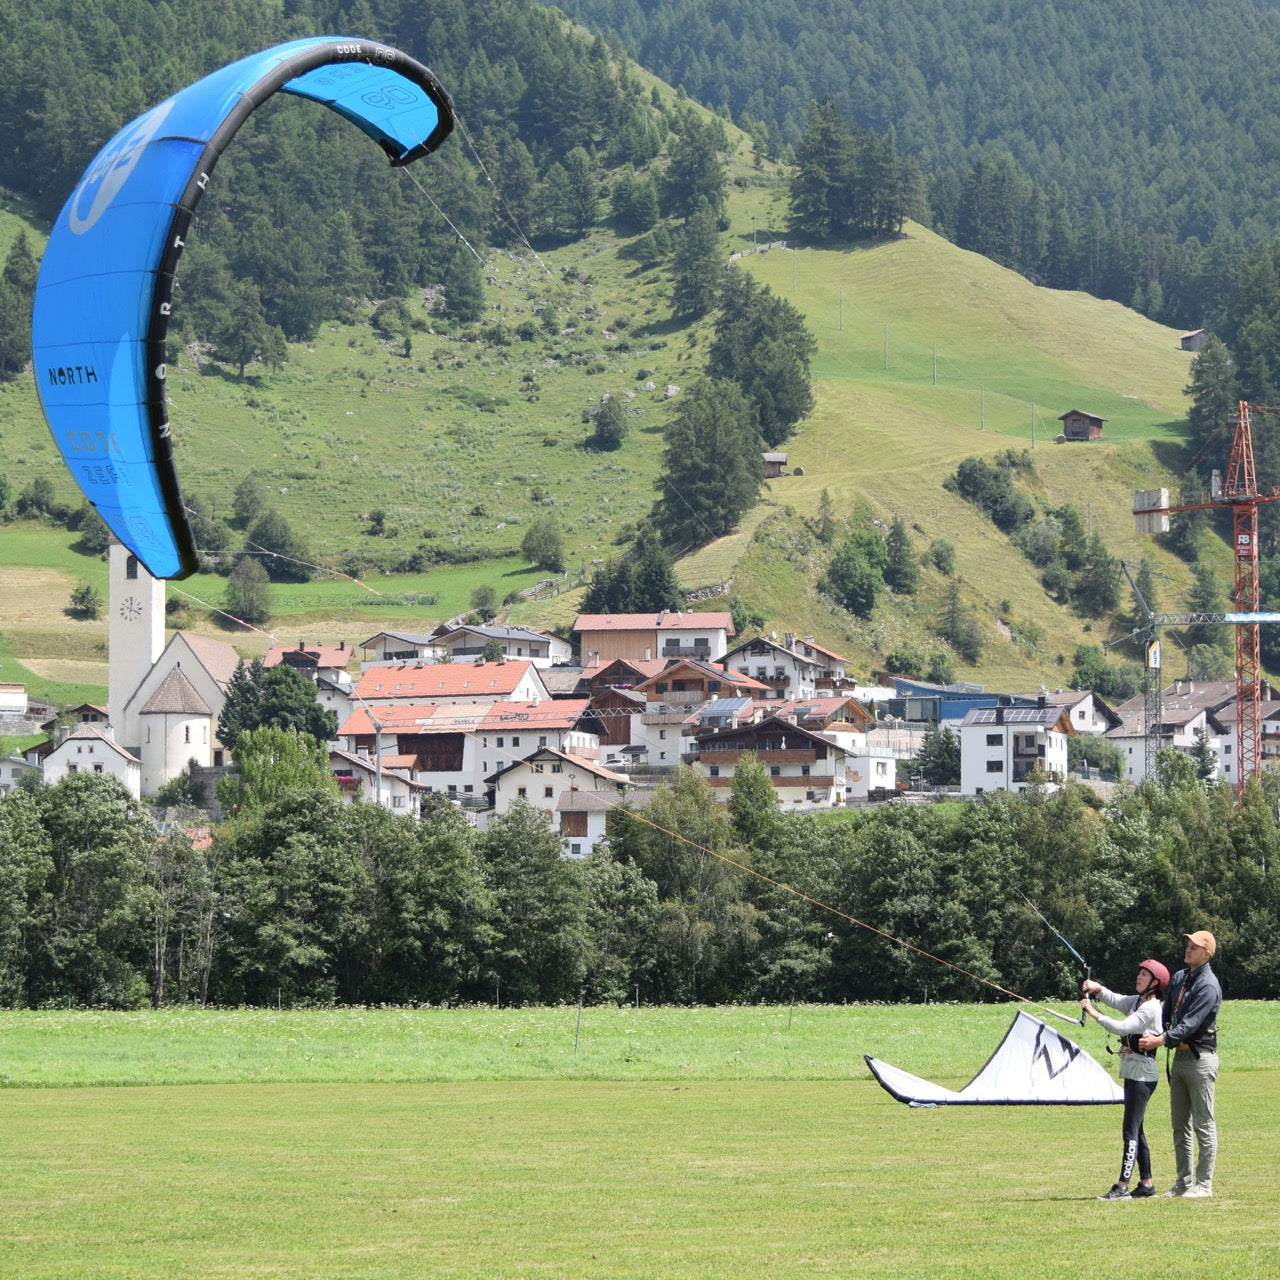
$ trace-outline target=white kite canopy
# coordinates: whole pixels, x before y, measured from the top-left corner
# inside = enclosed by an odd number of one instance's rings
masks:
[[[1024,1011],[1019,1011],[1002,1041],[980,1072],[957,1093],[864,1054],[868,1066],[881,1086],[895,1098],[913,1106],[966,1105],[1079,1105],[1123,1102],[1123,1090],[1087,1052]]]

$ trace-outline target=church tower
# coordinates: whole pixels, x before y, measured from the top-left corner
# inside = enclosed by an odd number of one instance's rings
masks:
[[[128,748],[138,745],[140,726],[123,724],[124,710],[141,682],[160,656],[164,643],[166,585],[164,580],[154,578],[124,544],[113,541],[109,550],[108,707],[111,734],[118,745]]]

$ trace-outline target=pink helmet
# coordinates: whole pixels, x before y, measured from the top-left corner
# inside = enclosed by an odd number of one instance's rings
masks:
[[[1147,959],[1140,962],[1139,969],[1147,971],[1158,983],[1160,993],[1163,994],[1168,988],[1170,980],[1169,970],[1161,962],[1151,959]]]

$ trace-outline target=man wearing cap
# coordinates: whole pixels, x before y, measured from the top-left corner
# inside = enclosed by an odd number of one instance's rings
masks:
[[[1217,1017],[1222,998],[1220,984],[1209,963],[1216,950],[1215,936],[1205,929],[1186,934],[1185,967],[1174,975],[1164,999],[1164,1033],[1140,1037],[1139,1048],[1145,1050],[1163,1045],[1172,1050],[1171,1065],[1167,1065],[1177,1180],[1166,1196],[1195,1198],[1211,1196],[1216,1153],[1216,1125],[1214,1115],[1215,1084],[1218,1068],[1217,1039]],[[1193,1135],[1199,1149],[1192,1178]]]

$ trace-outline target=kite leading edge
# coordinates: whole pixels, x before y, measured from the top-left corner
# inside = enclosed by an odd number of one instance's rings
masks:
[[[185,578],[197,569],[196,551],[175,472],[166,402],[166,336],[176,269],[192,217],[219,156],[253,110],[277,91],[320,102],[352,122],[380,145],[396,167],[433,152],[454,127],[450,96],[426,67],[398,50],[360,38],[327,36],[288,42],[229,64],[157,105],[121,129],[91,162],[57,218],[44,254],[36,286],[32,327],[33,364],[41,403],[55,443],[82,491],[114,533],[157,578]]]

